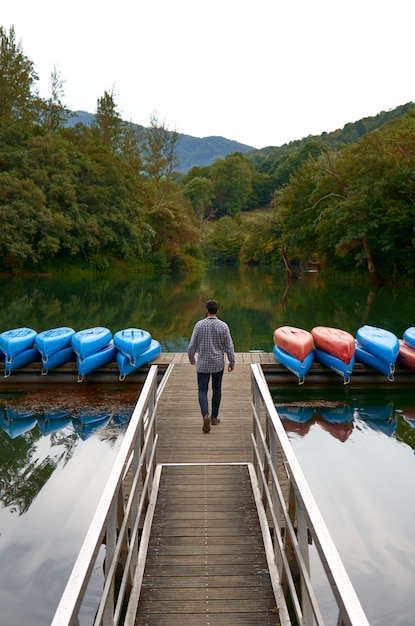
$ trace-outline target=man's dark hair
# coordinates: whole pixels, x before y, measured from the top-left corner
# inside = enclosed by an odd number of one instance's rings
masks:
[[[206,302],[205,307],[207,310],[209,314],[216,314],[218,310],[218,304],[216,300],[211,299]]]

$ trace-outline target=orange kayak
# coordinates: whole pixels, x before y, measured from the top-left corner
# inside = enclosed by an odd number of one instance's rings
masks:
[[[311,331],[316,348],[334,356],[345,363],[350,363],[351,360],[355,352],[355,338],[349,333],[341,329],[322,326],[316,326]]]
[[[295,358],[302,362],[313,349],[313,337],[310,332],[302,329],[290,326],[284,326],[277,328],[274,332],[274,344]]]

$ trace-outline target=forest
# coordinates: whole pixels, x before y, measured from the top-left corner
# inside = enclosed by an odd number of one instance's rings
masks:
[[[365,273],[378,280],[414,282],[415,276],[415,105],[411,103],[346,126],[342,130],[309,137],[275,148],[232,153],[205,166],[196,166],[185,172],[178,171],[177,146],[178,134],[151,112],[147,128],[122,120],[113,90],[98,96],[92,123],[68,123],[73,114],[65,105],[64,81],[55,66],[50,73],[50,98],[41,98],[36,88],[37,76],[34,62],[26,56],[13,28],[0,30],[0,272],[14,274],[81,270],[108,271],[114,267],[134,271],[196,271],[207,264],[250,263],[269,265],[292,276],[299,268],[310,267],[338,272]]]

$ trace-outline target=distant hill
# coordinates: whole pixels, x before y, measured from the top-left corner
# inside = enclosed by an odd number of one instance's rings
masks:
[[[218,159],[236,152],[245,153],[259,171],[274,175],[276,184],[282,184],[288,180],[290,174],[301,161],[305,159],[313,148],[320,142],[326,143],[333,148],[343,144],[354,142],[366,133],[378,128],[390,120],[399,118],[415,105],[413,101],[390,110],[381,112],[373,117],[367,117],[355,122],[348,123],[341,129],[329,132],[323,132],[320,136],[311,135],[276,147],[272,146],[258,149],[218,136],[199,138],[179,133],[176,149],[176,153],[179,160],[178,172],[186,173],[194,166],[208,166]],[[89,125],[94,121],[94,114],[83,111],[75,111],[66,124],[72,126],[79,122]],[[287,158],[292,160],[286,163]]]
[[[347,123],[343,128],[328,132],[324,132],[320,135],[310,135],[301,139],[294,140],[290,142],[277,147],[270,146],[250,151],[247,156],[257,163],[268,161],[275,162],[280,158],[299,151],[307,144],[313,141],[321,142],[326,144],[333,148],[356,141],[365,134],[378,128],[391,120],[400,118],[415,106],[414,102],[410,102],[388,111],[383,111],[375,116],[363,118],[355,122]]]
[[[208,166],[218,159],[223,158],[230,154],[237,152],[246,152],[254,150],[253,146],[248,146],[232,140],[217,136],[199,138],[179,133],[176,149],[176,153],[179,160],[178,172],[187,173],[193,166]],[[75,111],[67,122],[67,126],[71,127],[78,123],[89,125],[93,122],[95,115],[84,111]]]
[[[219,136],[214,136],[202,138],[198,138],[187,135],[179,134],[176,150],[180,165],[179,171],[185,173],[195,166],[206,166],[211,164],[218,159],[237,152],[243,153],[254,150],[254,148]]]

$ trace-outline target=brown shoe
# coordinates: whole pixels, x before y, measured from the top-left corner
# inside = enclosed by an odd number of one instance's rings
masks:
[[[204,433],[208,433],[210,430],[211,419],[210,418],[208,415],[204,415],[203,418],[203,424],[202,429]]]
[[[218,425],[220,423],[220,419],[217,417],[211,417],[211,425]]]

